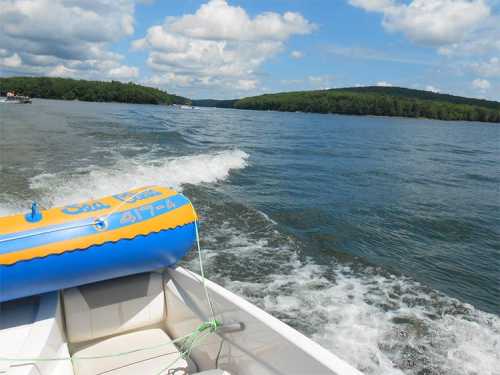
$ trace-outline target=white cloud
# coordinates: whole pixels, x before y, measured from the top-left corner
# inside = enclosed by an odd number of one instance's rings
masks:
[[[472,63],[470,66],[475,73],[483,77],[500,77],[500,58],[496,57],[493,57],[488,60],[483,62],[476,63]]]
[[[216,40],[254,41],[265,40],[286,40],[291,34],[306,34],[312,31],[314,26],[299,13],[287,12],[282,15],[271,12],[262,13],[251,19],[243,8],[229,5],[226,0],[211,0],[199,8],[195,14],[190,14],[180,17],[167,19],[168,27],[170,32],[197,39]]]
[[[323,83],[324,78],[321,76],[310,76],[306,78],[309,79],[309,82],[319,84]]]
[[[46,73],[48,74],[46,75],[53,77],[57,77],[66,78],[71,77],[76,75],[77,71],[73,69],[68,68],[65,66],[61,64],[59,64]]]
[[[108,73],[110,77],[115,78],[122,79],[126,79],[124,80],[136,78],[139,76],[139,69],[136,67],[132,67],[123,65],[118,67],[110,69]]]
[[[438,51],[441,55],[448,56],[472,56],[476,58],[482,55],[488,55],[500,51],[500,27],[498,26],[500,23],[500,15],[492,13],[490,17],[483,19],[480,24],[473,30],[467,33],[463,39],[457,42],[439,47]]]
[[[394,85],[386,81],[380,81],[376,83],[376,86],[383,87],[391,87]]]
[[[332,88],[333,84],[334,77],[331,75],[317,75],[319,76],[310,75],[308,78],[309,84],[315,89],[319,89],[321,90],[328,89]]]
[[[382,14],[382,25],[387,31],[402,33],[410,40],[420,45],[435,48],[441,57],[440,66],[436,66],[435,73],[441,76],[444,69],[456,76],[458,82],[463,85],[475,77],[470,76],[471,71],[475,76],[484,77],[500,77],[500,67],[497,59],[500,49],[500,15],[498,14],[500,2],[496,0],[348,0],[350,4],[370,12],[376,12]],[[465,88],[458,93],[464,95],[472,94]],[[380,57],[375,53],[375,58]]]
[[[193,78],[187,75],[177,74],[171,72],[167,72],[160,75],[155,75],[145,80],[145,83],[155,86],[181,86],[185,87],[190,86],[193,82]]]
[[[17,53],[15,53],[10,56],[2,58],[0,58],[0,65],[2,65],[8,68],[16,68],[20,66],[22,62],[21,59]]]
[[[10,74],[58,75],[85,78],[110,78],[117,72],[136,69],[122,64],[123,57],[108,50],[110,44],[134,33],[134,4],[132,0],[98,0],[94,1],[58,0],[0,0],[0,48],[15,57],[9,61],[5,58],[0,60],[0,68],[4,68]]]
[[[286,85],[295,85],[304,83],[304,80],[302,79],[283,79],[285,80],[281,80],[280,83]]]
[[[490,9],[484,0],[413,0],[409,3],[395,0],[350,0],[350,4],[368,11],[374,11],[382,13],[384,17],[383,24],[387,30],[403,32],[407,37],[415,42],[437,46],[447,45],[460,42],[472,31],[490,16]]]
[[[425,88],[426,91],[429,91],[435,93],[440,93],[441,91],[441,90],[431,85],[427,85]]]
[[[247,91],[248,90],[252,90],[256,88],[257,86],[258,81],[257,80],[241,79],[236,82],[237,84],[236,86],[238,89]]]
[[[349,3],[354,6],[359,7],[367,11],[379,11],[383,12],[384,10],[394,6],[394,2],[391,0],[349,0]]]
[[[322,84],[324,79],[322,76],[309,76],[308,79],[311,83],[320,84]]]
[[[297,50],[295,50],[290,53],[290,56],[295,59],[300,59],[304,56],[302,52]]]
[[[328,74],[322,75],[310,75],[302,78],[294,79],[286,79],[280,80],[280,84],[287,86],[292,86],[296,89],[307,90],[324,90],[333,88],[334,86],[335,76]]]
[[[491,87],[491,83],[488,80],[484,79],[474,79],[471,84],[473,88],[483,92],[487,90]]]
[[[332,43],[326,46],[325,50],[333,54],[349,58],[356,59],[380,61],[416,65],[430,65],[428,66],[436,65],[437,62],[420,59],[407,58],[387,53],[386,51],[352,45],[348,46],[344,46]]]
[[[189,14],[178,17],[167,17],[163,25],[157,25],[149,28],[145,37],[134,41],[132,45],[133,50],[144,49],[149,51],[147,63],[155,74],[146,81],[153,83],[167,83],[174,84],[182,88],[215,87],[237,90],[254,90],[258,84],[257,72],[264,62],[284,49],[284,42],[293,35],[308,34],[314,30],[315,26],[298,13],[288,12],[282,14],[266,12],[251,18],[242,7],[229,5],[226,0],[211,0],[204,4],[193,14]]]

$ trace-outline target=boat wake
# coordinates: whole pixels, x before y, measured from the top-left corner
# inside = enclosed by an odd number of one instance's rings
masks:
[[[320,260],[309,255],[300,241],[290,236],[275,222],[259,211],[232,200],[209,184],[226,180],[232,172],[243,169],[248,165],[249,155],[242,150],[231,150],[178,157],[162,157],[153,160],[148,153],[130,158],[118,157],[111,166],[93,166],[67,171],[39,174],[29,180],[29,188],[34,197],[45,207],[62,205],[121,192],[140,186],[156,184],[182,189],[190,197],[200,213],[202,245],[207,251],[207,277],[248,299],[305,334],[367,374],[408,374],[497,375],[500,367],[500,317],[484,312],[402,276],[392,274],[380,269],[352,261],[340,263],[333,254],[325,254]],[[0,193],[0,216],[25,210],[29,202],[12,194]],[[197,258],[187,259],[186,266],[197,271]]]
[[[241,150],[236,149],[217,152],[176,157],[165,157],[153,159],[148,153],[131,158],[125,158],[119,154],[112,166],[100,166],[92,165],[85,167],[53,173],[42,173],[37,175],[29,180],[31,194],[30,199],[35,199],[44,207],[50,207],[70,204],[81,201],[119,193],[127,190],[150,185],[160,185],[180,190],[184,184],[199,184],[220,182],[229,177],[231,171],[246,168],[248,161],[249,155]],[[29,201],[21,201],[15,196],[2,195],[0,199],[0,215],[12,214],[25,210],[29,205]]]
[[[340,263],[333,255],[321,263],[306,255],[300,242],[281,231],[278,225],[259,212],[233,201],[223,207],[206,205],[202,212],[202,244],[207,251],[207,275],[234,292],[243,296],[280,319],[302,332],[367,374],[410,374],[497,375],[500,367],[500,317],[486,313],[403,276],[392,274],[382,269],[352,261]],[[187,266],[196,270],[197,264],[194,258]],[[207,202],[214,201],[213,197],[206,196]]]

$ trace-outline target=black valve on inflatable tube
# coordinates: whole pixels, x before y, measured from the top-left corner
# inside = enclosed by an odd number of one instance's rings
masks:
[[[33,222],[32,223],[40,221],[42,219],[42,215],[40,211],[38,203],[35,201],[33,201],[31,207],[31,213],[25,215],[25,219],[29,222]]]

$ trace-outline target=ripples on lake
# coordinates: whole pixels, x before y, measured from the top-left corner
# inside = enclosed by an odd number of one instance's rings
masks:
[[[36,100],[31,106],[0,106],[0,215],[26,210],[33,198],[46,207],[117,193],[140,185],[161,184],[181,189],[191,198],[201,214],[203,243],[208,253],[207,265],[209,277],[251,300],[369,374],[497,374],[500,367],[500,238],[500,125],[494,124],[443,122],[423,120],[208,109],[188,110],[154,106],[86,103]],[[189,257],[184,264],[196,270],[196,262]]]

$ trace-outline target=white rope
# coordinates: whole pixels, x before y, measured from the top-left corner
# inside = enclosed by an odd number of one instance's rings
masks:
[[[2,243],[16,240],[23,239],[35,236],[53,233],[70,229],[74,229],[83,227],[92,226],[97,224],[97,220],[93,219],[92,218],[92,222],[88,223],[62,227],[39,232],[34,232],[4,239],[0,239],[0,243]]]
[[[98,225],[101,223],[107,226],[107,221],[111,215],[117,211],[126,203],[133,199],[140,194],[151,187],[145,187],[140,189],[132,195],[125,198],[120,204],[115,207],[105,216],[97,218],[91,218],[89,223],[66,226],[47,230],[39,232],[34,232],[17,236],[1,239],[0,238],[0,243],[3,243],[27,238],[66,230]],[[212,301],[211,301],[206,284],[203,262],[203,254],[200,243],[198,224],[198,219],[195,219],[194,224],[195,226],[196,242],[200,268],[201,279],[208,306],[209,306],[212,320],[215,320],[215,313]],[[192,209],[194,218],[197,217],[194,207],[189,199],[182,194],[178,193],[187,199]]]
[[[96,221],[108,221],[106,220],[126,203],[130,203],[129,201],[145,191],[151,188],[152,187],[148,186],[140,189],[132,195],[127,197],[119,204],[111,210],[108,214],[103,217],[97,218]]]
[[[197,215],[194,207],[190,199],[189,199],[181,193],[178,193],[188,200],[192,210],[195,220],[194,222],[195,228],[196,244],[199,261],[201,281],[204,291],[205,296],[210,310],[212,321],[216,321],[215,316],[215,310],[206,285],[206,281],[203,262],[203,252],[200,244],[199,227],[198,229],[199,220],[197,219]]]
[[[201,249],[199,236],[198,225],[198,221],[196,218],[195,223],[196,241],[199,260],[200,268],[200,273],[203,287],[204,291],[211,314],[212,320],[215,320],[215,314],[213,305],[209,295],[207,286],[206,285],[204,269],[203,262],[203,253]],[[192,208],[193,207],[193,211],[195,210],[191,203]]]

